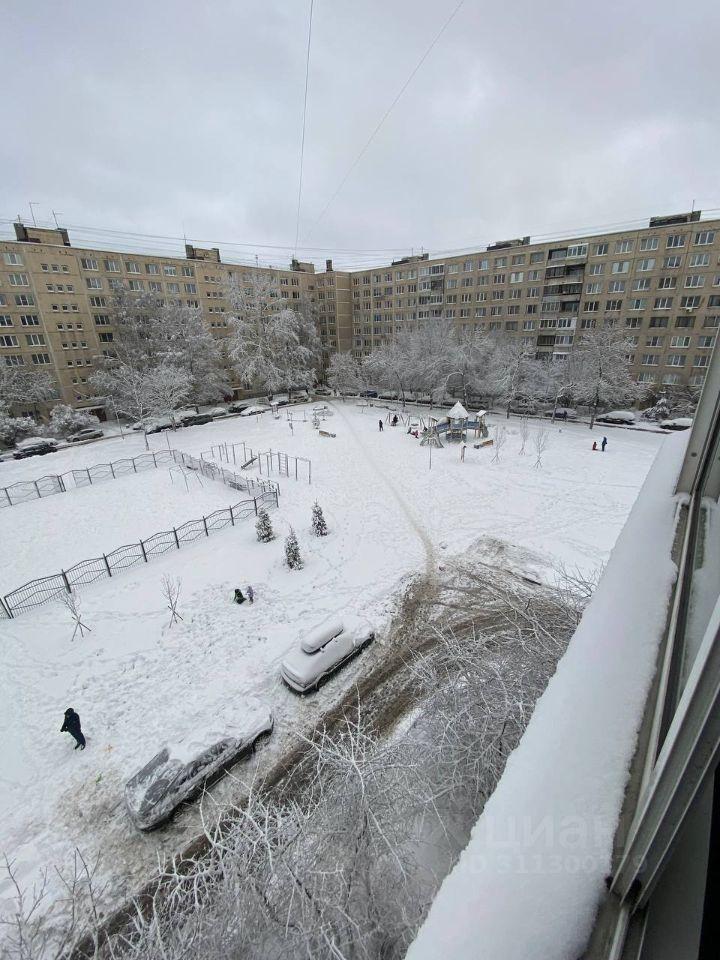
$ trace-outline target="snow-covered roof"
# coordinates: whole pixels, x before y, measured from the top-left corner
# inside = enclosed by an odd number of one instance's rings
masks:
[[[486,415],[488,411],[483,409],[477,411],[477,417],[482,417]]]
[[[468,413],[460,401],[457,401],[447,414],[450,419],[468,419]]]

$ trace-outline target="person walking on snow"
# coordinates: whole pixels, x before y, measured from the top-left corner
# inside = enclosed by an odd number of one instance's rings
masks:
[[[383,432],[383,423],[382,419],[379,419],[378,424],[379,422],[379,431],[382,432]]]
[[[466,445],[463,441],[463,443],[461,443],[460,452],[460,458],[461,462],[464,462],[466,449]]]
[[[250,604],[254,604],[254,591],[252,585],[247,585],[246,590],[247,598]]]
[[[245,602],[245,597],[244,597],[240,588],[236,588],[234,591],[233,603],[241,604]]]
[[[604,452],[608,441],[606,437],[603,437],[602,440],[601,447],[601,451]]]
[[[64,715],[64,721],[59,732],[69,732],[76,741],[76,745],[74,749],[85,749],[86,741],[81,729],[81,725],[79,715],[75,712],[73,708],[67,708]]]

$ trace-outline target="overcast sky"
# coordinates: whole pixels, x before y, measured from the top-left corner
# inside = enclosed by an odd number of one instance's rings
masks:
[[[603,3],[465,0],[327,212],[316,221],[372,132],[459,0],[314,0],[300,245],[333,249],[337,264],[377,262],[399,250],[467,247],[521,235],[568,231],[697,207],[720,208],[719,168],[720,6],[716,0],[607,0]],[[29,216],[28,201],[34,201],[37,220],[50,220],[53,208],[65,223],[208,241],[293,246],[295,233],[309,0],[125,0],[118,4],[85,0],[3,1],[3,134],[0,138],[2,217]]]

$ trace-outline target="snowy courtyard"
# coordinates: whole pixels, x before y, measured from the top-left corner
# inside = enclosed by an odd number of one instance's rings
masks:
[[[125,572],[79,589],[83,618],[91,632],[71,642],[73,627],[65,606],[55,601],[0,624],[5,659],[0,694],[6,749],[0,789],[4,853],[13,861],[20,883],[31,884],[43,867],[66,866],[77,846],[92,860],[99,856],[99,874],[116,894],[131,892],[154,867],[158,847],[168,853],[201,830],[198,804],[191,805],[158,834],[138,834],[123,806],[122,784],[164,744],[223,721],[235,724],[261,704],[275,712],[276,733],[291,730],[298,718],[320,710],[323,699],[363,666],[338,675],[319,696],[302,701],[282,688],[277,666],[299,632],[332,614],[352,611],[374,622],[379,641],[410,576],[438,569],[446,559],[481,549],[483,540],[507,542],[536,556],[538,578],[549,578],[559,565],[591,570],[606,561],[664,437],[656,433],[610,430],[606,452],[591,450],[603,432],[568,423],[548,425],[548,443],[538,468],[532,440],[540,422],[530,421],[526,453],[521,453],[520,421],[489,417],[489,426],[506,429],[504,445],[476,450],[469,441],[463,462],[458,443],[433,450],[386,421],[384,406],[361,408],[351,400],[329,404],[333,413],[315,429],[310,406],[296,406],[280,414],[223,420],[168,435],[171,446],[196,456],[218,443],[244,441],[257,450],[280,451],[312,460],[312,482],[272,474],[280,484],[279,509],[270,512],[277,539],[259,544],[251,518]],[[23,583],[248,497],[208,478],[190,485],[160,468],[0,510],[0,591],[4,594]],[[2,485],[142,454],[143,437],[128,435],[38,458],[0,464]],[[80,753],[59,730],[66,706],[78,711],[89,746]],[[179,623],[171,627],[161,588],[163,575],[180,578]],[[292,527],[298,536],[305,568],[293,572],[284,565],[283,540]],[[331,534],[317,539],[309,528],[313,501],[321,504]],[[232,604],[233,587],[254,586],[255,604]],[[149,437],[153,450],[167,449],[168,439],[162,434]],[[0,886],[6,907],[11,890]]]

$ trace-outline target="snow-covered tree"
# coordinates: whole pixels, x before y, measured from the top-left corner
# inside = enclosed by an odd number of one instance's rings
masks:
[[[66,404],[58,404],[52,408],[48,422],[43,429],[43,433],[52,437],[65,437],[83,429],[99,427],[99,421],[97,417],[83,410],[76,409]]]
[[[160,326],[167,338],[165,347],[161,350],[164,360],[187,372],[190,382],[190,388],[187,400],[196,405],[221,400],[229,391],[229,382],[220,345],[211,332],[204,319],[200,308],[184,306],[165,306],[159,316]]]
[[[144,383],[151,416],[169,416],[173,419],[173,412],[185,403],[190,395],[192,388],[192,379],[186,368],[179,367],[166,360],[146,371],[144,375]]]
[[[286,538],[284,547],[285,553],[285,561],[289,569],[302,569],[303,563],[297,538],[293,529],[291,528],[290,532]]]
[[[658,397],[653,405],[643,410],[641,414],[642,418],[654,421],[669,419],[671,415],[669,401],[667,396],[663,394]]]
[[[249,386],[260,383],[273,392],[281,390],[291,393],[293,388],[311,388],[316,380],[316,370],[321,354],[320,340],[311,310],[305,305],[293,306],[282,296],[276,279],[259,271],[253,271],[239,280],[233,280],[225,292],[233,311],[229,317],[232,333],[228,345],[229,359],[241,381]]]
[[[575,387],[576,400],[591,407],[590,430],[594,425],[596,416],[601,406],[635,401],[645,392],[645,388],[637,383],[631,373],[631,358],[634,354],[635,346],[625,333],[609,327],[584,330],[575,346],[575,357],[579,370],[579,377]]]
[[[30,417],[11,417],[8,407],[0,402],[0,444],[7,446],[12,446],[20,439],[37,434],[38,430],[38,426],[34,419]]]
[[[487,378],[491,385],[490,392],[506,405],[506,415],[509,419],[512,404],[521,398],[532,396],[536,389],[537,367],[539,362],[535,358],[535,349],[515,339],[498,338],[495,343],[490,362]]]
[[[363,374],[366,381],[382,388],[395,390],[405,404],[405,394],[411,374],[411,365],[406,351],[396,339],[376,348],[363,362]]]
[[[274,539],[275,535],[272,526],[270,517],[266,509],[262,508],[258,511],[256,522],[256,534],[258,542],[269,542]]]
[[[569,353],[561,359],[556,357],[551,358],[538,363],[535,372],[535,389],[531,396],[535,400],[552,404],[552,421],[554,423],[557,409],[563,399],[571,400],[575,397],[581,374],[580,365],[575,353]]]
[[[328,530],[322,509],[316,500],[312,508],[312,528],[315,535],[319,537],[327,536]]]
[[[53,398],[58,395],[57,387],[52,375],[46,371],[36,370],[26,370],[24,366],[16,366],[5,363],[0,358],[0,406],[7,408],[8,412],[18,405],[36,407],[40,404]]]
[[[348,352],[340,352],[332,355],[330,359],[327,375],[327,382],[330,387],[341,394],[360,392],[364,387],[363,370],[357,360]]]

